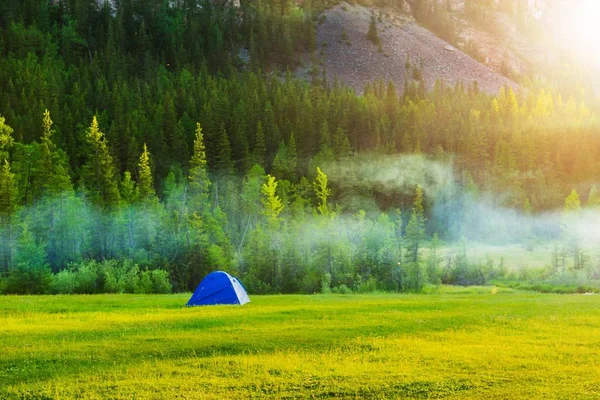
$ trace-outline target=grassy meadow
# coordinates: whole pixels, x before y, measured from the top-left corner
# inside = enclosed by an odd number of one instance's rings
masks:
[[[252,296],[252,302],[242,307],[230,306],[185,308],[186,295],[0,296],[0,399],[164,399],[323,398],[366,398],[531,399],[600,398],[600,296],[553,295],[486,288],[446,289],[427,295],[374,295]]]

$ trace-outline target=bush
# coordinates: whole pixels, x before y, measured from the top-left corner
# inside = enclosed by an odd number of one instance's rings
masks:
[[[129,260],[118,261],[114,260],[108,260],[101,262],[91,260],[75,264],[51,277],[50,292],[56,294],[70,294],[74,293],[83,294],[106,293],[136,293],[140,294],[161,293],[170,293],[172,289],[168,272],[163,270],[147,270],[141,271],[138,265]]]
[[[99,279],[104,277],[101,270],[102,264],[92,260],[85,262],[85,261],[80,264],[75,274],[76,287],[75,292],[81,294],[89,294],[102,293],[104,290],[103,280]]]
[[[272,288],[268,283],[264,282],[257,277],[253,270],[249,270],[244,276],[244,282],[247,289],[249,293],[254,294],[267,294],[272,293]]]
[[[123,267],[123,277],[124,293],[135,293],[136,289],[139,285],[139,279],[140,281],[139,272],[139,266],[131,261],[127,259],[123,264],[122,269]]]
[[[65,269],[54,275],[53,274],[50,290],[51,293],[56,294],[74,294],[77,288],[76,274],[70,270]]]
[[[43,294],[48,292],[50,288],[52,280],[52,273],[46,257],[45,251],[42,245],[37,244],[33,236],[28,230],[25,224],[23,230],[16,247],[15,264],[10,268],[5,290],[8,293],[23,294]]]
[[[6,280],[1,277],[0,278],[0,294],[2,294],[6,293]]]
[[[370,277],[369,279],[365,281],[360,283],[358,287],[358,292],[361,293],[371,293],[376,291],[377,289],[377,283],[375,278],[374,277]]]
[[[336,294],[351,294],[352,292],[353,291],[344,284],[341,284],[341,285],[334,287],[331,291]]]
[[[39,268],[35,266],[26,264],[20,264],[10,269],[8,278],[6,281],[4,289],[6,293],[19,294],[44,294],[48,292],[50,288],[52,279],[52,275],[49,267],[45,266]]]
[[[106,293],[123,293],[125,290],[123,283],[123,279],[119,275],[117,269],[113,268],[105,268],[104,273],[105,280],[104,291]]]
[[[138,283],[135,288],[134,293],[139,294],[148,294],[152,293],[152,291],[153,285],[151,277],[150,272],[146,270],[141,273],[140,280],[139,278]]]
[[[153,286],[153,293],[162,294],[172,293],[172,286],[169,280],[169,275],[167,271],[163,270],[157,270],[151,270],[151,275]]]

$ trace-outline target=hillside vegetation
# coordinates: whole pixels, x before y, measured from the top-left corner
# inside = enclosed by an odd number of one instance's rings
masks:
[[[597,280],[600,266],[593,228],[599,200],[596,182],[600,169],[597,110],[587,94],[573,87],[566,91],[535,81],[519,90],[509,86],[488,94],[506,81],[494,74],[493,84],[459,82],[462,78],[477,79],[485,68],[461,53],[441,49],[442,42],[415,25],[392,31],[422,33],[436,50],[414,49],[464,60],[473,77],[456,69],[450,75],[411,63],[412,81],[401,88],[384,76],[357,92],[329,76],[319,65],[319,30],[327,24],[327,4],[276,0],[242,1],[240,8],[216,1],[125,0],[114,9],[109,3],[84,0],[46,2],[10,0],[0,5],[0,293],[42,293],[157,292],[191,290],[207,272],[222,268],[238,275],[254,293],[311,293],[321,291],[419,291],[428,283],[483,284],[507,270],[502,260],[468,260],[462,250],[443,260],[435,254],[436,243],[475,240],[531,247],[542,241],[556,243],[539,278]],[[314,60],[306,80],[293,74],[308,55]],[[416,19],[423,26],[433,23],[427,18],[442,10],[436,7]],[[374,49],[377,36],[386,39],[387,31],[370,33]]]

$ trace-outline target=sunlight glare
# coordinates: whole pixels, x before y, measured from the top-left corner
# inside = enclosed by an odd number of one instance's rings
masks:
[[[574,51],[584,58],[583,59],[600,65],[600,1],[596,0],[581,0],[577,2],[569,2],[562,6],[558,15],[559,21],[557,29],[555,33],[558,41],[567,49]]]

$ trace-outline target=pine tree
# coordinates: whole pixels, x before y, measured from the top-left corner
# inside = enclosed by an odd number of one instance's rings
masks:
[[[565,200],[564,207],[564,213],[567,214],[578,214],[581,209],[581,202],[578,194],[576,190],[574,188],[569,195]]]
[[[265,136],[263,127],[262,122],[258,121],[256,129],[255,143],[252,155],[254,164],[261,165],[264,169],[266,166],[266,157],[267,149],[265,140]]]
[[[53,122],[50,116],[50,113],[47,109],[44,111],[42,124],[43,128],[43,134],[41,140],[43,147],[44,162],[50,164],[52,163],[51,156],[55,149],[55,145],[52,141],[52,136],[54,132],[52,128]],[[47,168],[49,171],[53,168],[49,167]]]
[[[272,173],[277,177],[281,179],[287,178],[290,172],[289,170],[287,150],[285,143],[281,142],[279,145],[278,150],[273,161],[272,169]]]
[[[439,241],[437,233],[434,233],[431,242],[429,252],[427,259],[427,276],[430,282],[434,284],[439,284],[440,282],[439,273],[438,268],[439,270],[440,258],[438,252]]]
[[[118,181],[113,160],[104,135],[99,128],[96,116],[94,116],[90,127],[87,133],[87,141],[89,148],[87,160],[83,168],[83,175],[85,188],[93,204],[103,212],[96,221],[97,226],[92,231],[94,256],[101,258],[112,257],[115,243],[112,239],[111,228],[114,222],[112,213],[117,210],[120,200],[120,196],[118,188]]]
[[[573,269],[582,269],[583,255],[575,229],[579,221],[578,220],[581,209],[581,202],[577,192],[574,188],[571,193],[565,199],[563,215],[561,229],[562,227],[562,234],[566,247],[572,258],[573,262]]]
[[[415,193],[416,195],[413,204],[411,217],[406,228],[407,255],[407,259],[409,262],[420,263],[419,252],[422,243],[425,239],[425,227],[426,219],[424,215],[423,198],[423,192],[421,186],[417,185]]]
[[[54,130],[52,128],[53,122],[50,116],[50,112],[46,109],[44,113],[42,127],[43,125],[43,132],[41,140],[41,156],[39,174],[43,179],[42,187],[45,192],[54,195],[67,192],[71,192],[73,188],[70,176],[68,170],[68,164],[63,152],[58,149],[53,141]]]
[[[217,174],[223,177],[232,175],[233,171],[233,164],[232,159],[231,148],[227,132],[223,123],[221,125],[219,132],[218,144],[218,148],[215,159],[215,163],[214,167]]]
[[[340,126],[335,132],[333,138],[333,151],[337,161],[345,159],[351,155],[352,153],[351,147],[347,136],[343,129]]]
[[[9,160],[4,159],[4,164],[0,170],[0,219],[1,239],[2,264],[5,271],[12,265],[14,226],[14,219],[18,205],[18,191],[16,183],[15,176],[11,171]]]
[[[426,219],[424,215],[423,198],[423,192],[421,187],[417,184],[416,191],[416,195],[413,204],[411,216],[407,225],[406,232],[406,241],[407,249],[406,260],[408,264],[409,285],[412,290],[417,292],[421,290],[427,280],[426,272],[423,268],[420,257],[420,249],[426,237],[425,228]]]
[[[328,179],[326,174],[318,167],[316,169],[316,177],[313,186],[318,203],[317,206],[317,210],[321,216],[322,215],[327,218],[334,216],[328,204],[328,199],[331,194],[331,189],[328,188]]]
[[[7,290],[9,293],[26,294],[43,294],[48,292],[52,278],[51,270],[47,260],[46,253],[43,246],[37,244],[34,237],[28,229],[26,224],[24,226],[16,247],[15,265],[9,269],[8,284]]]
[[[53,138],[55,132],[52,127],[53,123],[49,111],[45,110],[42,123],[43,131],[41,139],[39,166],[35,166],[35,179],[41,182],[42,197],[41,201],[37,202],[38,216],[32,220],[32,231],[36,233],[39,241],[45,243],[46,253],[52,267],[56,269],[64,266],[64,261],[70,257],[67,247],[72,244],[68,237],[79,234],[78,228],[69,222],[70,207],[76,200],[70,175],[67,157],[64,152],[55,145]]]
[[[152,251],[156,251],[155,246],[156,237],[159,230],[157,220],[162,213],[163,209],[157,199],[153,185],[153,179],[150,166],[150,156],[145,144],[144,149],[139,161],[138,168],[138,186],[139,198],[142,203],[142,208],[136,211],[137,215],[136,232],[138,246],[146,251],[148,258]]]
[[[590,190],[587,200],[586,207],[591,209],[595,209],[600,208],[600,193],[596,185],[593,185]]]
[[[320,149],[322,150],[330,147],[331,143],[330,135],[327,121],[323,121],[322,125],[321,123],[321,128],[319,132],[319,141]]]
[[[263,209],[263,213],[271,227],[277,227],[279,214],[283,211],[284,207],[283,203],[276,193],[277,187],[277,183],[275,177],[267,174],[267,181],[263,184],[261,189]]]
[[[533,211],[532,206],[528,197],[526,197],[523,203],[523,211],[526,216],[531,216]]]
[[[251,225],[260,211],[262,202],[261,201],[262,194],[261,190],[266,178],[264,169],[258,165],[254,165],[248,172],[244,178],[242,190],[240,196],[242,210],[247,218],[244,224],[244,228],[239,242],[238,249],[239,260],[241,269],[244,270],[243,249],[245,239]]]
[[[367,39],[371,41],[374,44],[380,46],[380,39],[378,35],[377,24],[377,20],[374,13],[372,13],[369,28],[367,34]]]
[[[273,107],[270,102],[267,102],[265,106],[264,115],[264,134],[265,136],[267,153],[269,156],[275,152],[277,148],[278,144],[281,140],[281,135],[280,130],[275,117],[275,113]],[[258,132],[257,135],[258,138]]]
[[[120,183],[120,197],[125,204],[134,204],[137,200],[139,196],[138,188],[133,180],[129,171],[125,171],[122,179]]]
[[[287,154],[290,172],[291,174],[291,179],[295,181],[296,179],[296,173],[298,166],[298,158],[296,145],[294,133],[292,132],[290,135],[287,148]]]
[[[526,197],[523,203],[524,223],[524,235],[526,239],[526,244],[527,250],[532,251],[534,246],[534,242],[532,234],[532,227],[530,221],[533,211],[533,209],[528,197]]]
[[[140,198],[143,200],[149,200],[155,197],[155,193],[153,183],[153,179],[151,170],[150,165],[150,156],[146,144],[144,144],[143,151],[140,157],[138,165],[138,186]]]
[[[211,183],[208,177],[205,144],[201,126],[198,122],[196,129],[196,133],[188,178],[189,197],[185,193],[180,215],[184,219],[182,230],[184,245],[187,251],[186,258],[192,267],[185,272],[186,276],[180,279],[185,281],[187,286],[192,285],[193,281],[198,279],[206,273],[206,269],[210,267],[209,252],[213,259],[223,251],[217,244],[211,242],[211,236],[217,235],[223,243],[225,234],[219,228],[219,224],[210,210],[209,195]],[[189,213],[186,206],[189,205]]]
[[[0,115],[0,155],[5,159],[7,158],[7,154],[5,153],[6,149],[12,146],[14,142],[12,135],[14,131],[10,126],[5,123],[5,118]]]
[[[88,155],[88,159],[84,167],[84,178],[85,186],[93,202],[103,210],[111,210],[117,207],[119,200],[119,194],[114,162],[109,150],[104,134],[100,131],[96,116],[94,116],[90,127],[87,134],[87,141],[90,148]]]
[[[122,203],[120,208],[121,218],[124,224],[123,239],[124,239],[122,245],[126,253],[129,257],[133,257],[136,246],[136,212],[133,205],[136,203],[139,197],[139,192],[134,180],[133,182],[130,171],[125,171],[121,180],[120,187],[120,196]]]
[[[207,170],[206,154],[201,124],[197,123],[192,157],[190,163],[190,168],[188,177],[190,196],[194,200],[192,204],[196,210],[207,206],[208,198],[208,194],[210,189],[211,183],[208,177]]]

